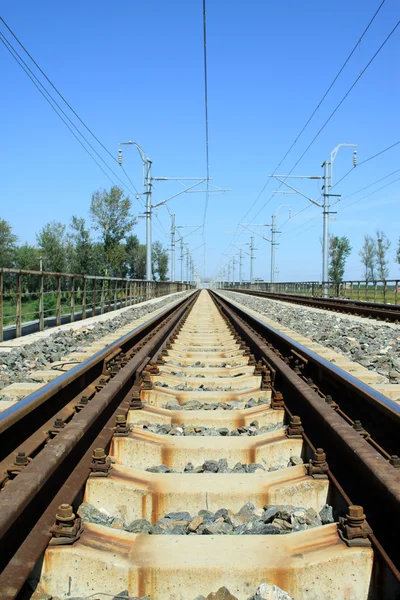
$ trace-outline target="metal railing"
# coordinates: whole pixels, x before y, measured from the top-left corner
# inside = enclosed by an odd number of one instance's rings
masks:
[[[23,328],[27,329],[27,324],[31,324],[30,331],[42,331],[47,327],[80,320],[158,297],[190,289],[194,286],[190,283],[163,281],[153,281],[61,273],[0,268],[0,341],[21,336]]]
[[[323,297],[326,288],[328,292],[328,297],[381,303],[388,304],[399,304],[400,300],[400,279],[393,279],[391,280],[379,280],[369,281],[361,280],[343,281],[339,283],[329,282],[282,282],[278,283],[258,282],[251,283],[245,282],[240,283],[236,282],[220,282],[219,287],[227,289],[232,288],[259,291],[282,294],[291,294],[315,297]]]

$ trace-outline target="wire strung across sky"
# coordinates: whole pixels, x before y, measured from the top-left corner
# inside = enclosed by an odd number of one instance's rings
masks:
[[[205,228],[208,207],[209,199],[209,179],[210,175],[209,162],[209,133],[208,110],[208,82],[207,59],[207,35],[206,0],[203,0],[202,4],[203,10],[203,55],[204,77],[204,99],[205,121],[205,147],[206,169],[206,188],[204,210],[203,216],[202,231],[204,245],[203,258],[205,267],[206,257],[206,251]]]
[[[92,153],[85,145],[85,142],[104,165],[123,186],[130,193],[139,195],[137,190],[132,181],[124,171],[127,178],[130,182],[135,191],[129,188],[125,183],[109,165],[103,158],[68,115],[50,92],[38,78],[9,40],[5,37],[3,33],[0,33],[0,38],[4,45],[11,55],[35,86],[49,104],[60,119],[62,121],[95,163],[103,172],[112,184],[116,185],[115,182],[94,157]],[[0,17],[2,22],[12,35],[29,58],[70,110],[101,147],[105,150],[110,157],[118,163],[118,161],[85,123],[61,93],[51,81],[35,60],[8,25],[2,17]]]
[[[378,14],[386,0],[382,0],[380,4],[356,43],[330,84],[320,100],[303,126],[286,152],[283,157],[273,171],[274,174],[277,171],[300,138],[321,106],[341,74],[348,63]],[[270,177],[266,182],[250,207],[240,221],[245,220],[247,216],[255,206],[270,182]],[[293,167],[289,173],[291,173],[315,141],[322,130],[321,129],[303,154]],[[252,223],[260,213],[276,194],[272,194],[272,195],[253,218]],[[239,227],[238,225],[233,236],[228,249],[229,250],[235,242]],[[281,183],[278,188],[278,191],[282,185]]]

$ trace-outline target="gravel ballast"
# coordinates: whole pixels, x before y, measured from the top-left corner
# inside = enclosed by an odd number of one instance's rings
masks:
[[[190,462],[185,465],[183,473],[190,473],[194,474],[207,473],[259,473],[267,471],[270,472],[298,465],[303,464],[302,458],[297,456],[291,456],[289,462],[286,464],[273,465],[268,467],[258,463],[241,463],[239,462],[230,467],[225,457],[218,460],[206,460],[203,464],[196,467]],[[149,467],[145,470],[154,473],[180,473],[183,471],[176,471],[163,464]]]
[[[230,430],[225,427],[209,427],[202,425],[185,425],[183,422],[181,425],[157,424],[152,424],[148,422],[139,422],[135,425],[153,433],[162,435],[179,436],[254,436],[261,435],[261,434],[284,429],[283,424],[273,424],[265,425],[260,427],[258,421],[254,421],[249,424]]]
[[[207,402],[203,403],[199,400],[193,399],[180,403],[175,399],[170,400],[162,407],[168,410],[223,410],[240,410],[244,408],[252,408],[266,404],[270,405],[270,400],[265,398],[261,398],[257,400],[251,397],[248,401],[241,400],[237,400],[226,402]]]
[[[81,330],[69,329],[56,332],[45,338],[6,353],[0,351],[0,390],[13,383],[30,382],[37,382],[34,376],[34,370],[50,369],[53,364],[68,356],[68,354],[82,350],[87,346],[133,321],[137,320],[158,309],[185,296],[188,292],[183,292],[172,297],[166,296],[156,302],[132,308],[107,320],[98,323],[86,324],[83,320]],[[12,399],[4,394],[0,396],[0,401]]]
[[[84,521],[126,531],[137,534],[164,535],[284,535],[305,530],[334,522],[331,506],[325,505],[319,514],[312,508],[307,509],[290,505],[267,505],[257,508],[252,502],[248,502],[236,513],[223,507],[215,512],[204,509],[193,515],[186,511],[177,511],[168,513],[153,524],[144,518],[134,520],[128,523],[117,517],[111,515],[103,509],[99,509],[88,503],[84,502],[79,506],[78,513]]]
[[[390,383],[400,383],[400,327],[376,322],[371,322],[366,319],[362,321],[331,313],[320,309],[304,308],[264,298],[260,298],[236,292],[224,292],[223,295],[297,332],[326,347],[334,350],[346,356],[351,361],[356,362],[388,379]]]

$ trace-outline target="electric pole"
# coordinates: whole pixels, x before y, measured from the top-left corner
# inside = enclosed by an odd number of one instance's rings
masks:
[[[183,239],[181,236],[180,243],[180,252],[181,270],[181,283],[183,283],[184,279],[184,246]]]
[[[254,283],[253,282],[253,262],[255,257],[254,252],[255,248],[254,247],[254,236],[251,236],[250,241],[251,239],[250,246],[250,284]]]
[[[278,181],[316,205],[323,209],[323,238],[322,261],[322,274],[323,296],[328,297],[329,276],[328,274],[329,268],[329,215],[332,214],[330,210],[329,199],[332,195],[340,198],[340,194],[330,194],[330,188],[332,187],[333,169],[333,163],[339,149],[343,146],[354,147],[358,145],[344,143],[337,146],[330,154],[330,159],[323,162],[321,166],[324,170],[323,176],[302,176],[280,175],[271,174],[270,177],[274,177]],[[288,178],[311,179],[323,179],[322,191],[323,199],[323,205],[307,196],[289,184],[284,180]],[[353,151],[353,167],[357,166],[357,150]]]
[[[175,280],[175,213],[171,213],[171,260],[170,277],[172,282],[176,281]]]

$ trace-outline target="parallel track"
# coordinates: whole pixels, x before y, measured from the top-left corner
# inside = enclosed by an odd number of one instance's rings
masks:
[[[228,291],[235,291],[245,294],[293,303],[351,315],[355,315],[391,322],[400,323],[400,305],[396,304],[385,304],[366,301],[360,301],[351,299],[325,298],[319,298],[311,296],[307,296],[274,292],[267,292],[230,287],[225,289]]]
[[[298,345],[286,339],[241,308],[215,293],[202,292],[186,299],[54,383],[23,401],[23,405],[0,419],[0,438],[5,484],[0,494],[0,531],[3,541],[0,598],[27,598],[26,580],[35,572],[41,592],[64,598],[104,593],[114,595],[126,588],[132,596],[150,595],[151,600],[192,599],[225,585],[241,600],[247,599],[262,580],[279,585],[297,598],[375,598],[393,600],[400,592],[399,536],[400,478],[393,455],[397,451],[400,413],[396,405]],[[229,509],[231,517],[248,501],[260,508],[263,504],[291,504],[318,511],[325,502],[333,505],[335,517],[349,513],[348,505],[363,505],[368,520],[347,520],[341,530],[345,539],[350,531],[354,541],[342,541],[335,523],[284,535],[157,535],[137,534],[84,522],[62,520],[66,513],[57,509],[62,504],[71,504],[76,512],[83,500],[126,522],[139,518],[155,522],[169,512]],[[147,430],[153,424],[220,427],[235,430],[255,421],[267,429],[259,435],[213,436],[171,436]],[[261,463],[279,471],[253,473],[182,473],[184,464],[227,458],[228,463]],[[162,406],[174,400],[180,404],[198,398],[204,407],[198,410],[168,410]],[[14,470],[11,461],[16,452],[25,452],[31,462]],[[353,418],[361,415],[370,435],[367,439],[353,428]],[[163,463],[178,473],[150,473],[144,469]],[[230,410],[204,410],[215,402],[236,403]],[[291,455],[301,455],[304,465],[286,467]],[[65,426],[48,430],[49,423],[60,414]],[[95,448],[104,449],[108,459],[96,459]],[[69,545],[54,545],[54,540],[69,536]],[[252,408],[244,408],[250,397],[261,402]],[[58,513],[58,529],[49,533]],[[76,541],[70,526],[75,525]]]

